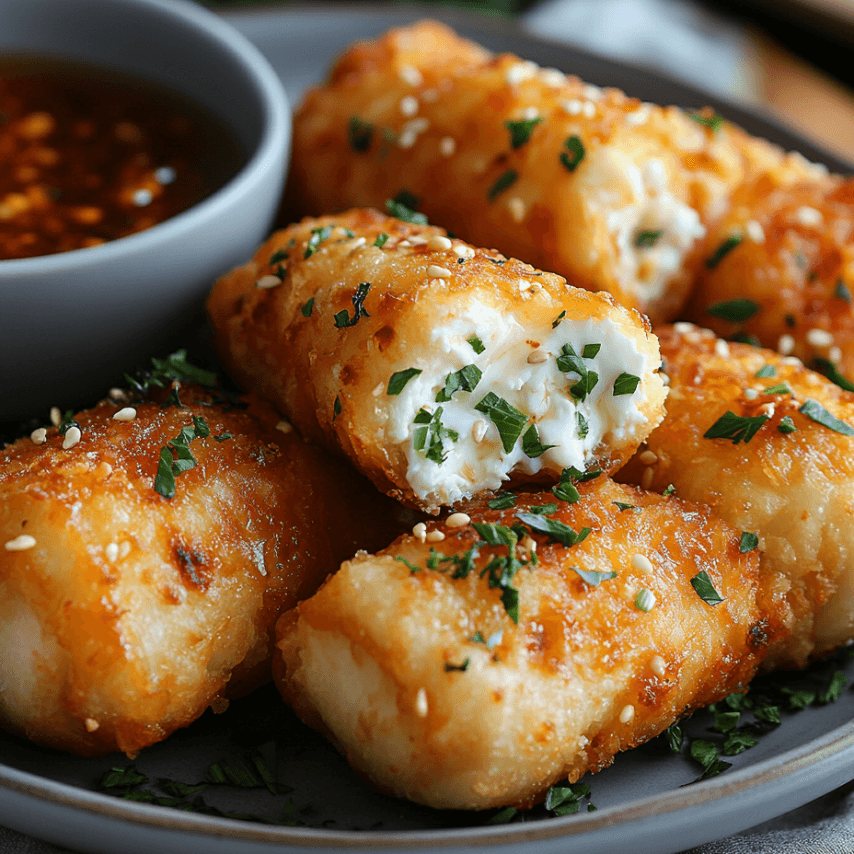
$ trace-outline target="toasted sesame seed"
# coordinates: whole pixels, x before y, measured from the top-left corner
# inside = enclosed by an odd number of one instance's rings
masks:
[[[587,118],[594,118],[596,114],[596,106],[590,101],[586,101],[583,106],[583,115]]]
[[[601,88],[591,84],[585,84],[582,90],[584,97],[590,100],[595,101],[600,100],[603,95],[603,91]]]
[[[412,86],[420,86],[423,82],[423,77],[419,69],[411,65],[402,65],[398,72],[401,79],[405,82]]]
[[[426,542],[440,542],[445,539],[445,535],[442,531],[438,530],[432,530],[426,534]]]
[[[30,433],[30,438],[33,443],[37,445],[45,443],[47,431],[46,428],[38,428]]]
[[[842,352],[841,348],[837,346],[832,346],[828,353],[828,357],[831,362],[836,363],[840,362],[842,358]]]
[[[787,365],[795,367],[803,367],[803,363],[799,358],[794,356],[787,355],[781,359],[781,364]],[[816,375],[808,374],[805,379],[809,380]]]
[[[408,117],[416,116],[419,106],[418,100],[413,96],[410,95],[403,98],[400,103],[400,109],[402,114]]]
[[[474,258],[476,253],[472,247],[460,243],[454,245],[454,251],[459,258],[463,258],[468,260]]]
[[[418,716],[422,718],[426,717],[428,713],[428,701],[426,692],[424,688],[420,688],[417,693],[416,698],[415,709]]]
[[[770,418],[774,415],[775,411],[775,403],[771,402],[763,404],[759,407],[759,411]]]
[[[88,732],[92,733],[98,730],[100,725],[98,721],[88,716],[85,720],[85,727]]]
[[[662,678],[666,675],[666,663],[663,657],[659,655],[654,655],[650,663],[650,668],[655,675]]]
[[[262,289],[268,289],[277,287],[282,284],[282,280],[277,275],[264,275],[255,282],[255,287]]]
[[[537,548],[537,542],[533,538],[527,535],[521,540],[521,546],[529,552],[532,553],[536,552]]]
[[[433,103],[437,101],[439,97],[439,92],[435,89],[425,89],[421,94],[421,100],[426,103]]]
[[[119,403],[127,401],[128,395],[126,391],[121,388],[115,387],[110,389],[108,395],[109,399],[115,403]]]
[[[119,553],[119,547],[117,543],[110,542],[105,548],[105,555],[108,561],[114,562],[118,559]]]
[[[412,534],[416,537],[423,543],[425,542],[426,538],[426,524],[423,522],[418,522],[412,529]]]
[[[443,288],[447,286],[449,280],[442,278],[434,278],[429,280],[429,284],[433,287],[438,288]]]
[[[628,724],[633,720],[635,712],[634,708],[631,704],[627,704],[622,710],[619,717],[620,722],[624,724]]]
[[[445,522],[446,526],[450,528],[457,528],[466,526],[471,523],[471,518],[467,513],[457,512],[450,515]]]
[[[834,336],[829,332],[823,329],[817,328],[810,328],[806,334],[806,341],[812,346],[818,348],[828,348],[834,344]]]
[[[363,236],[357,238],[351,245],[351,251],[359,248],[367,243],[367,239]]]
[[[549,353],[541,349],[531,351],[526,360],[528,364],[540,364],[549,360]]]
[[[652,467],[645,468],[641,478],[641,484],[642,488],[646,489],[650,488],[654,479],[654,471]]]
[[[55,406],[50,408],[50,420],[53,426],[59,426],[62,422],[62,415],[60,409]]]
[[[545,68],[540,71],[540,80],[546,85],[553,88],[557,88],[564,85],[567,81],[566,75],[557,69],[553,68]]]
[[[785,334],[778,339],[777,350],[783,355],[788,355],[792,353],[796,344],[795,340],[791,335]]]
[[[765,240],[765,234],[761,224],[753,218],[745,223],[745,232],[753,243],[763,243]]]
[[[642,103],[638,109],[633,112],[626,114],[624,119],[626,123],[631,126],[639,126],[645,124],[651,115],[652,109],[652,105],[649,103]]]
[[[715,353],[718,357],[726,359],[730,358],[731,355],[729,346],[725,340],[718,338],[715,343]]]
[[[650,450],[646,450],[640,454],[638,458],[639,462],[646,466],[650,466],[655,464],[658,460],[658,455],[654,452]]]
[[[62,445],[62,449],[66,450],[71,448],[78,444],[82,436],[81,431],[77,426],[72,426],[66,431]]]
[[[795,219],[797,223],[806,227],[818,227],[822,225],[823,221],[823,216],[821,212],[815,208],[808,206],[800,206],[795,213]]]
[[[673,329],[679,334],[687,334],[693,332],[695,328],[693,324],[686,322],[677,322],[673,324]]]
[[[744,389],[744,395],[747,400],[753,400],[758,399],[759,393],[756,389],[750,388]]]
[[[379,382],[372,391],[372,395],[375,397],[379,397],[387,388],[385,383]]]
[[[399,248],[407,248],[413,245],[408,239],[402,239],[395,245]],[[385,245],[388,246],[388,243]]]
[[[286,434],[293,431],[293,427],[288,421],[283,419],[279,421],[276,425],[276,430]]]
[[[518,279],[518,287],[521,294],[531,289],[532,283],[524,279]]]
[[[581,114],[583,107],[582,102],[578,99],[569,99],[561,101],[560,105],[567,114],[572,116]]]
[[[5,543],[5,549],[8,551],[22,551],[31,549],[36,546],[36,541],[34,537],[24,534],[22,534],[17,537]]]
[[[484,438],[488,429],[488,425],[486,421],[482,420],[476,420],[472,426],[472,437],[476,443],[480,443]]]
[[[125,422],[134,420],[137,415],[137,410],[133,407],[124,407],[113,414],[113,420]]]
[[[654,571],[653,565],[649,558],[642,554],[634,554],[631,559],[631,563],[634,569],[640,572],[646,573],[648,574]]]
[[[150,204],[153,200],[153,195],[151,191],[145,188],[142,188],[135,191],[132,196],[132,201],[135,206],[144,207]]]
[[[434,265],[430,264],[427,269],[427,275],[432,278],[451,278],[452,272],[446,268],[438,265]]]
[[[176,170],[171,167],[166,166],[157,168],[154,172],[154,179],[162,186],[170,185],[176,180],[177,176]]]
[[[514,86],[534,77],[539,69],[533,62],[527,61],[520,61],[511,66],[507,71],[505,75],[506,82],[510,85]]]
[[[439,143],[440,153],[446,157],[452,157],[456,150],[456,141],[451,137],[446,136],[441,139]]]
[[[428,249],[435,251],[446,251],[452,249],[452,242],[448,237],[441,235],[432,235],[427,242]]]
[[[126,540],[119,544],[119,559],[123,559],[128,556],[131,550],[131,543]]]
[[[520,224],[524,219],[527,212],[526,206],[523,200],[516,196],[512,196],[507,201],[507,207],[513,221]]]
[[[670,376],[662,371],[660,371],[659,376],[661,380],[663,385],[666,387],[670,386],[671,381]]]

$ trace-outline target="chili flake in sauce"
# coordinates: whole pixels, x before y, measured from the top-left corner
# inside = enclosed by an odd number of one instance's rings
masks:
[[[73,62],[24,57],[0,59],[0,260],[38,256],[89,247],[144,230],[191,207],[225,184],[246,160],[236,139],[222,122],[185,97],[164,88],[124,74]]]

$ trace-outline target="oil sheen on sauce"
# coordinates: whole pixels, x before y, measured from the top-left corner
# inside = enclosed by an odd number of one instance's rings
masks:
[[[187,98],[165,88],[125,74],[75,62],[34,57],[0,57],[0,260],[40,256],[89,247],[145,230],[193,206],[225,184],[245,163],[245,156],[233,134],[219,119]]]

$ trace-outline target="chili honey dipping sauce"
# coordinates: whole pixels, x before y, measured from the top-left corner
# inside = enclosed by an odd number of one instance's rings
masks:
[[[195,205],[225,184],[242,166],[246,158],[235,137],[223,122],[184,96],[130,75],[71,61],[32,57],[0,57],[0,260],[40,256],[95,246],[151,227]]]

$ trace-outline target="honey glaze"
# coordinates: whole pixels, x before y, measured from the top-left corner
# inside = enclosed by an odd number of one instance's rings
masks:
[[[224,123],[189,99],[163,87],[125,74],[77,62],[36,57],[0,57],[0,260],[39,256],[94,246],[144,230],[186,210],[219,189],[240,169],[246,158],[237,141]]]

